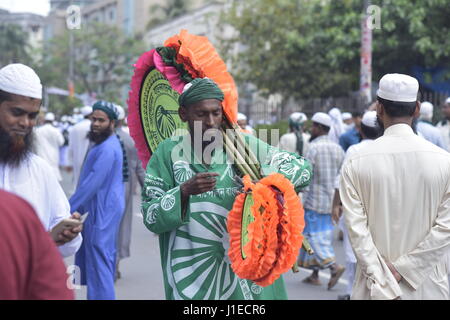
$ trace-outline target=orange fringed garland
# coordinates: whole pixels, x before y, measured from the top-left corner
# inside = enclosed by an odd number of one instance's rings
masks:
[[[185,68],[193,78],[207,77],[215,81],[224,94],[223,109],[228,119],[233,123],[237,123],[237,109],[238,95],[236,86],[232,76],[228,73],[226,65],[213,46],[206,37],[189,34],[187,30],[183,29],[179,35],[172,36],[164,42],[164,46],[171,47],[177,51],[177,62],[183,64]]]
[[[260,182],[253,184],[248,176],[243,177],[245,193],[238,195],[228,216],[227,226],[230,236],[230,245],[229,254],[233,270],[240,278],[252,280],[258,285],[267,286],[273,283],[283,273],[289,270],[295,262],[303,239],[302,233],[304,226],[304,211],[299,198],[289,180],[277,173],[264,178]],[[245,199],[248,192],[252,193],[254,203],[250,209],[254,220],[247,227],[248,241],[241,250],[242,240],[242,219]]]

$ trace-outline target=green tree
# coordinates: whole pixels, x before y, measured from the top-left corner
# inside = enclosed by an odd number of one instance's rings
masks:
[[[339,1],[323,0],[248,0],[236,1],[229,11],[223,16],[222,23],[231,25],[237,32],[236,37],[224,41],[223,52],[229,52],[231,47],[238,42],[243,44],[245,49],[231,58],[235,67],[234,71],[237,81],[254,83],[262,93],[279,93],[286,97],[303,98],[337,96],[359,88],[361,21],[363,9],[363,2],[359,0],[343,0]],[[379,79],[380,75],[389,72],[410,72],[413,65],[428,67],[440,66],[449,67],[450,50],[449,21],[450,7],[447,0],[422,1],[418,0],[378,0],[371,3],[381,7],[381,28],[373,30],[373,80]]]
[[[134,71],[133,66],[139,55],[145,51],[145,47],[140,38],[126,36],[122,31],[115,27],[101,24],[91,24],[79,30],[71,30],[74,34],[74,76],[75,92],[80,93],[86,92],[90,94],[96,93],[98,99],[103,99],[123,103],[122,94],[124,86],[128,84]],[[54,86],[67,89],[69,65],[69,31],[66,31],[62,36],[53,38],[44,48],[44,57],[37,67],[39,75],[46,86]]]
[[[146,27],[149,29],[165,21],[169,21],[187,12],[189,8],[189,1],[185,0],[167,0],[164,6],[159,4],[152,5],[149,9],[151,14],[153,18],[149,20]]]
[[[31,60],[29,53],[30,48],[28,41],[28,35],[22,29],[19,25],[11,24],[0,24],[0,67],[12,63],[19,63],[29,64]]]

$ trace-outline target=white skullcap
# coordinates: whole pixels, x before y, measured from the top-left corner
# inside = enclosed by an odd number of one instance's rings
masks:
[[[323,125],[329,127],[331,127],[332,122],[331,118],[328,114],[321,112],[316,112],[311,119],[312,121]]]
[[[55,121],[55,117],[54,113],[50,112],[46,114],[44,118],[45,121],[53,121],[51,122]]]
[[[432,118],[433,114],[433,104],[427,101],[423,102],[422,102],[420,106],[420,115],[426,118]]]
[[[241,120],[247,120],[247,116],[246,115],[242,113],[238,113],[237,115],[237,119],[238,121]]]
[[[342,117],[341,112],[338,107],[333,107],[333,108],[329,110],[328,115],[334,119],[339,119],[337,118]]]
[[[296,123],[300,123],[301,124],[308,120],[307,115],[301,112],[295,112],[291,114],[289,118],[292,122]]]
[[[347,112],[343,112],[345,113],[342,113],[342,120],[347,120],[352,118],[352,117],[351,113]]]
[[[33,98],[38,99],[42,99],[42,87],[40,79],[33,69],[25,65],[21,64],[10,64],[0,69],[0,90],[10,93]]]
[[[118,120],[121,120],[125,119],[125,111],[123,107],[119,105],[116,104],[117,112],[118,116]]]
[[[85,106],[80,109],[82,110],[80,110],[82,115],[85,116],[90,115],[92,112],[92,107],[90,106]]]
[[[373,110],[374,111],[369,111],[365,112],[362,118],[362,122],[365,126],[373,128],[377,127],[377,112]]]
[[[416,102],[419,86],[418,81],[414,78],[410,76],[402,74],[385,74],[381,79],[379,83],[379,88],[377,92],[377,96],[383,99],[399,102]]]

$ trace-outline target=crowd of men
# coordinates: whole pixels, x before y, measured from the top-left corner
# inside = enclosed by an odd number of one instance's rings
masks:
[[[229,248],[226,218],[240,189],[236,168],[228,161],[219,161],[227,157],[222,148],[205,157],[214,140],[202,141],[200,150],[195,149],[196,123],[200,123],[201,136],[220,129],[223,119],[223,91],[210,79],[195,79],[183,92],[179,99],[181,120],[187,123],[189,134],[164,140],[154,152],[145,170],[138,158],[134,143],[124,126],[125,112],[120,105],[101,100],[83,108],[72,124],[66,115],[58,125],[54,113],[45,113],[42,124],[38,125],[42,99],[42,85],[37,73],[23,64],[11,64],[0,69],[0,210],[0,299],[73,299],[73,293],[68,288],[64,265],[61,258],[74,255],[88,299],[115,299],[114,281],[120,278],[119,262],[130,255],[132,198],[138,183],[142,189],[142,211],[144,225],[159,237],[164,286],[167,299],[288,299],[282,276],[269,286],[261,287],[234,274],[225,248]],[[415,78],[401,74],[387,74],[380,80],[376,101],[361,113],[343,113],[336,107],[327,112],[316,112],[309,122],[305,114],[297,112],[289,117],[290,132],[282,136],[277,147],[270,146],[255,137],[255,131],[247,125],[245,115],[239,114],[238,122],[250,147],[254,147],[263,175],[280,172],[299,190],[305,213],[304,235],[315,251],[312,255],[300,250],[297,265],[313,271],[303,282],[312,285],[322,285],[317,273],[325,268],[331,270],[327,289],[332,289],[346,271],[349,285],[343,299],[449,299],[450,201],[450,97],[442,108],[445,119],[433,127],[433,104],[418,101],[419,84]],[[345,266],[338,263],[333,247],[334,228],[337,224],[342,229],[345,252]],[[61,186],[61,168],[73,172],[73,192],[68,200]],[[56,234],[51,232],[63,219],[84,220],[83,224],[66,228]],[[188,145],[175,158],[172,151]],[[312,128],[304,130],[308,121]]]

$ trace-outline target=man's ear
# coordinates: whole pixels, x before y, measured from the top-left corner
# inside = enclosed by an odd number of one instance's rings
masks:
[[[116,129],[115,128],[116,121],[115,120],[111,120],[110,123],[110,129],[112,130]]]
[[[378,101],[376,103],[376,108],[377,116],[381,121],[383,118],[384,112],[384,108],[382,104]]]
[[[186,108],[182,106],[180,106],[178,110],[178,113],[180,118],[183,122],[187,122],[188,120],[188,112]]]
[[[413,114],[413,118],[419,118],[420,114],[420,102],[418,101],[416,101],[416,106]]]

